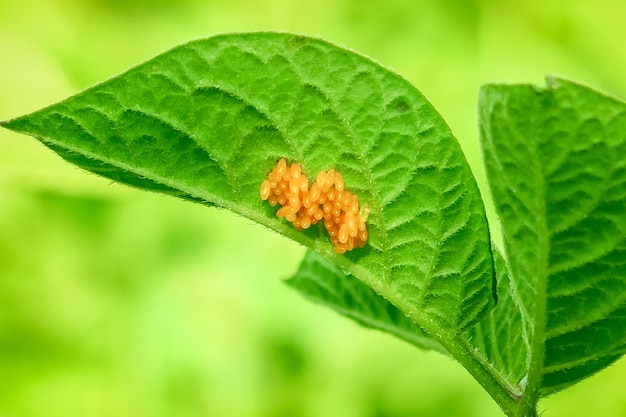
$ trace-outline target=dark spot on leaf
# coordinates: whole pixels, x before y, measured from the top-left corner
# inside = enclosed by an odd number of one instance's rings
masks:
[[[291,43],[294,47],[299,48],[307,45],[309,41],[309,39],[303,36],[296,36],[291,39]]]
[[[396,108],[399,112],[403,113],[407,112],[410,108],[410,107],[407,102],[403,100],[399,100],[396,104]]]

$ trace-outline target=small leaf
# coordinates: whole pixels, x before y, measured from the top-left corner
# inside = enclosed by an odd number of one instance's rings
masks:
[[[550,80],[548,87],[541,89],[530,86],[486,86],[481,93],[480,108],[481,136],[490,184],[502,227],[506,257],[509,268],[511,294],[515,294],[515,303],[509,303],[511,309],[517,306],[523,327],[518,343],[528,343],[527,372],[525,402],[532,403],[539,394],[544,395],[563,389],[606,366],[626,352],[626,158],[626,104],[583,87],[561,80]],[[520,377],[520,369],[515,366],[515,376]],[[513,351],[516,356],[521,351],[518,345]]]
[[[3,123],[4,127],[34,136],[66,159],[86,169],[131,185],[224,207],[263,224],[318,251],[385,297],[425,330],[450,344],[457,333],[473,325],[493,303],[491,288],[493,268],[484,209],[474,180],[458,144],[439,115],[419,92],[399,76],[361,56],[316,39],[287,34],[255,33],[219,36],[182,45],[127,72],[46,109]],[[311,228],[302,233],[275,216],[276,209],[259,199],[259,186],[278,158],[299,162],[310,178],[322,169],[334,168],[342,174],[347,187],[372,209],[368,221],[370,236],[367,246],[344,255],[335,254],[323,228]]]
[[[353,277],[345,274],[334,264],[312,251],[308,251],[295,275],[288,279],[286,283],[299,291],[306,297],[317,303],[327,306],[341,314],[354,320],[365,327],[377,329],[396,336],[423,349],[431,349],[447,354],[440,344],[404,315],[401,311],[360,281]]]

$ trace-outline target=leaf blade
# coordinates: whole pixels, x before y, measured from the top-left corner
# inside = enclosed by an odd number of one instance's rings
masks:
[[[626,166],[620,157],[626,149],[626,106],[621,102],[601,95],[590,89],[562,80],[550,80],[549,87],[542,89],[526,86],[486,86],[481,94],[481,139],[495,203],[502,223],[511,278],[521,290],[525,326],[531,342],[531,356],[529,362],[529,390],[546,395],[564,388],[597,371],[626,352],[626,334],[623,327],[626,302],[626,270],[623,259],[626,246],[626,180]]]
[[[442,346],[409,319],[398,309],[359,280],[343,273],[338,267],[316,253],[308,250],[297,271],[294,275],[284,282],[314,302],[328,307],[366,327],[386,332],[408,342],[422,349],[435,350],[441,353],[449,354]]]
[[[522,397],[525,389],[530,357],[530,349],[528,335],[524,333],[523,318],[524,314],[517,290],[511,280],[506,262],[500,251],[494,247],[494,254],[497,277],[498,305],[488,313],[486,317],[469,330],[465,340],[471,346],[483,363],[488,364],[502,385],[508,392],[510,396],[518,399]]]
[[[318,251],[386,297],[421,326],[450,340],[473,324],[494,304],[491,292],[493,265],[484,210],[476,185],[459,146],[441,117],[417,90],[400,77],[361,56],[316,39],[286,34],[257,33],[238,35],[225,35],[185,44],[50,108],[4,123],[4,127],[30,134],[91,171],[98,163],[110,171],[113,166],[126,173],[115,178],[135,186],[159,189],[226,208],[263,224]],[[372,210],[368,222],[371,237],[366,247],[341,256],[334,253],[322,229],[310,229],[301,234],[275,216],[275,210],[258,198],[258,186],[280,156],[300,162],[309,176],[323,169],[334,168],[341,172],[348,187]]]

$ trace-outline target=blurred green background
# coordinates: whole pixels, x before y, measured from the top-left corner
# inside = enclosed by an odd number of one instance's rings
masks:
[[[64,162],[32,139],[0,130],[0,417],[109,416],[228,416],[281,417],[502,416],[493,402],[460,366],[437,354],[419,351],[392,337],[366,329],[308,302],[279,281],[294,272],[303,248],[230,213],[123,187],[84,172]],[[461,142],[484,192],[484,177],[479,156],[475,107],[479,85],[488,82],[542,82],[547,73],[562,76],[626,98],[626,2],[620,0],[568,1],[446,0],[442,1],[354,0],[283,1],[277,0],[1,0],[0,5],[0,119],[8,119],[51,104],[187,40],[224,32],[277,29],[315,35],[364,53],[403,75],[425,94],[446,119]],[[626,363],[624,359],[598,375],[540,403],[545,416],[626,416],[624,389]]]

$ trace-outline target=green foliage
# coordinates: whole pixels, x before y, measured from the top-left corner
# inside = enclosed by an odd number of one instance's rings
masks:
[[[94,172],[140,188],[157,189],[227,208],[259,222],[316,249],[398,305],[423,327],[451,335],[470,326],[491,303],[491,259],[487,227],[481,200],[463,155],[442,119],[419,92],[400,77],[362,57],[318,40],[279,34],[226,35],[181,46],[118,77],[42,111],[6,123],[5,127],[37,137],[66,159]],[[370,236],[368,248],[342,256],[333,253],[326,235],[316,228],[301,234],[275,215],[275,210],[259,198],[259,185],[280,156],[300,162],[308,174],[332,167],[341,172],[347,183],[371,209],[368,222]]]
[[[624,313],[626,306],[626,160],[626,111],[624,104],[579,86],[555,79],[544,90],[528,86],[486,86],[479,104],[481,135],[488,175],[504,238],[503,256],[491,245],[483,203],[464,156],[445,123],[421,93],[397,75],[363,57],[319,40],[286,34],[258,33],[220,36],[184,44],[121,75],[38,112],[2,123],[6,128],[34,136],[65,159],[85,169],[126,184],[232,210],[312,248],[289,284],[308,296],[367,326],[394,334],[422,348],[439,350],[457,359],[492,396],[509,416],[533,416],[540,397],[567,387],[619,358],[626,348]],[[343,255],[336,254],[321,227],[299,232],[274,214],[276,210],[259,198],[259,185],[280,157],[299,162],[309,177],[323,169],[334,168],[342,173],[347,187],[370,207],[368,245]],[[495,305],[495,275],[499,302]]]
[[[534,396],[545,395],[567,387],[616,360],[626,351],[626,327],[624,321],[626,310],[626,165],[626,105],[616,100],[602,96],[586,88],[560,80],[550,79],[547,88],[539,89],[529,86],[487,86],[482,91],[480,105],[481,136],[490,184],[501,223],[509,272],[509,293],[515,307],[511,313],[526,345],[526,368],[525,381],[529,408]]]
[[[420,348],[436,350],[447,355],[445,349],[418,326],[409,319],[397,308],[366,285],[352,276],[344,273],[336,265],[312,251],[308,251],[296,274],[285,282],[313,301],[327,306],[367,327],[377,329],[394,335],[411,343]]]

